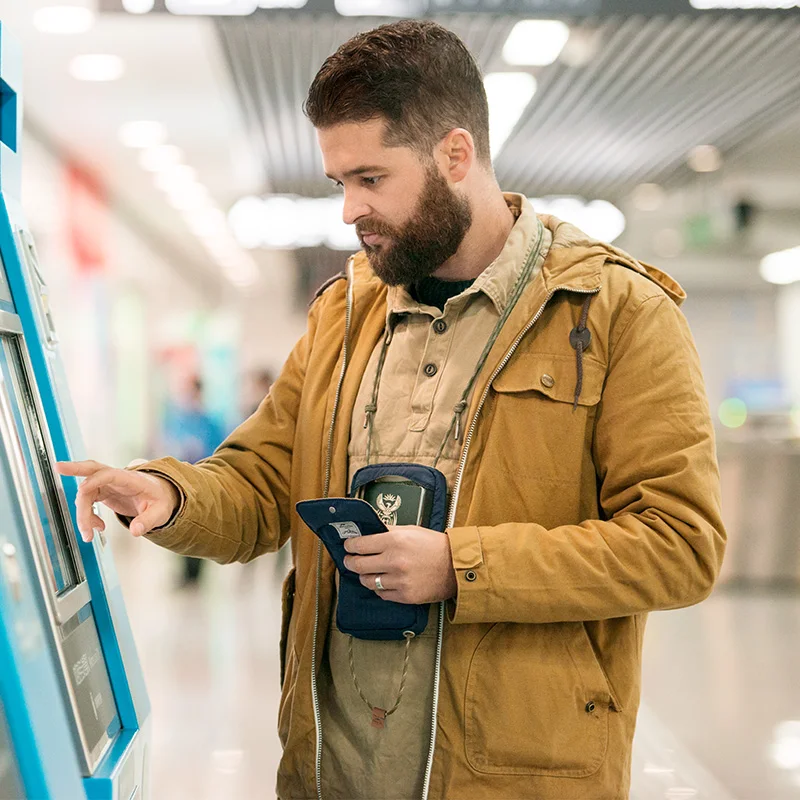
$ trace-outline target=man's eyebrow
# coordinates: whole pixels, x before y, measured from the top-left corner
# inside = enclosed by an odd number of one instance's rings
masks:
[[[379,171],[383,171],[385,168],[380,166],[372,165],[365,165],[367,166],[362,166],[349,170],[343,174],[342,178],[348,178],[357,176],[362,174]],[[338,179],[330,174],[326,173],[326,177],[334,181]]]

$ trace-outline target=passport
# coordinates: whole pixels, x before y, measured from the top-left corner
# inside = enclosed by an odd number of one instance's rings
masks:
[[[433,497],[432,492],[405,477],[392,475],[384,475],[358,488],[357,496],[367,502],[374,508],[384,525],[417,525],[423,527],[429,527]]]

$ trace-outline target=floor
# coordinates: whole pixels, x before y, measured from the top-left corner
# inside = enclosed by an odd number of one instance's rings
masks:
[[[278,696],[279,587],[283,568],[270,556],[247,566],[206,564],[199,589],[178,590],[179,558],[152,545],[120,535],[113,536],[116,558],[153,704],[152,800],[251,800],[274,797],[274,779],[280,748],[275,730]],[[632,800],[787,800],[800,797],[800,595],[720,590],[699,607],[650,615],[645,645],[644,696],[635,745],[632,785]]]

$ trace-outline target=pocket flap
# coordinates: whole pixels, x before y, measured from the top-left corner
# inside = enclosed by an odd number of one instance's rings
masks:
[[[518,353],[492,383],[493,387],[497,393],[510,393],[535,391],[555,401],[573,403],[578,379],[577,357],[574,352],[569,354]],[[583,381],[582,390],[578,401],[579,405],[589,406],[597,404],[601,397],[606,370],[603,364],[587,355],[583,355]]]

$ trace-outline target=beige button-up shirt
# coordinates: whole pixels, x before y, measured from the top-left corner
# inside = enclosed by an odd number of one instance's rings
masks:
[[[508,193],[504,197],[517,219],[499,256],[485,269],[468,289],[447,300],[443,310],[416,302],[405,287],[390,287],[387,298],[387,323],[393,331],[379,385],[369,463],[406,462],[435,466],[444,473],[451,491],[462,446],[451,429],[455,407],[459,403],[487,343],[510,300],[530,254],[535,259],[532,275],[541,268],[552,242],[552,234],[539,223],[531,205],[522,195]],[[421,796],[430,737],[438,607],[433,606],[426,630],[410,643],[408,676],[400,705],[381,730],[371,727],[371,712],[356,690],[349,661],[349,636],[337,631],[334,613],[319,680],[323,739],[322,781],[324,797],[351,800],[406,800]],[[372,705],[388,710],[394,705],[400,683],[406,644],[400,641],[368,641],[353,639],[354,670],[361,690]],[[377,346],[367,366],[355,405],[349,447],[349,478],[366,463],[367,431],[364,426],[365,408],[372,400],[381,345]]]

